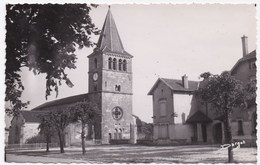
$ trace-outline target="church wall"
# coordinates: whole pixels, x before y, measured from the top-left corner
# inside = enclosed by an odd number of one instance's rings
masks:
[[[102,93],[102,143],[104,144],[108,144],[109,142],[109,134],[111,134],[111,138],[113,139],[115,138],[116,128],[119,132],[120,129],[122,132],[122,139],[130,139],[130,124],[133,123],[132,108],[132,95],[121,94],[113,93]],[[123,111],[123,115],[121,119],[117,120],[113,118],[112,113],[113,108],[117,107],[117,106],[121,108]]]
[[[93,79],[93,75],[94,73],[98,73],[98,78],[99,80],[102,75],[101,69],[103,66],[102,59],[103,61],[103,56],[99,54],[95,54],[94,56],[89,57],[89,72],[88,77],[89,75],[89,82],[88,80],[89,84],[88,83],[89,87],[89,93],[94,92],[95,92],[94,89],[94,85],[97,85],[97,91],[100,91],[102,88],[102,82],[100,81],[94,81]],[[96,69],[95,62],[95,58],[97,61],[97,67]]]
[[[108,55],[104,54],[103,57],[103,69],[105,69],[105,70],[109,68],[108,65],[108,60],[111,56],[112,59],[115,58],[117,59],[117,63],[119,59],[126,60],[127,62],[127,71],[125,72],[132,73],[132,62],[131,58],[123,57],[119,55]],[[117,66],[117,72],[118,70],[118,64]]]
[[[132,92],[132,75],[127,73],[121,72],[107,71],[103,71],[102,79],[103,83],[103,88],[102,86],[103,91],[106,91],[115,92],[119,93],[119,91],[116,91],[115,87],[117,86],[115,85],[120,85],[120,94],[121,93],[126,93],[131,94]]]

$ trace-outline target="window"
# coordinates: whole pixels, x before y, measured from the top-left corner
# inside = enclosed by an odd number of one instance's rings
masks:
[[[121,91],[121,86],[119,85],[115,85],[115,91]]]
[[[116,120],[120,120],[123,116],[123,111],[120,107],[116,107],[112,109],[112,117]]]
[[[243,128],[243,121],[242,120],[238,120],[238,135],[244,135]]]
[[[118,130],[116,128],[114,134],[114,139],[118,139],[118,135],[117,137],[118,133]]]
[[[115,57],[113,60],[113,70],[116,70],[117,69],[116,64],[117,66],[117,59]]]
[[[163,139],[168,138],[168,124],[160,124],[159,127],[159,132],[158,137]]]
[[[94,91],[97,91],[97,84],[94,84]]]
[[[120,128],[118,132],[118,139],[122,139],[122,129]]]
[[[166,99],[161,99],[163,100],[159,100],[159,116],[161,116],[162,117],[167,115],[166,112],[166,102],[167,104]]]
[[[97,59],[95,57],[94,61],[95,65],[95,68],[98,68]]]
[[[123,71],[127,71],[127,64],[126,60],[123,60]]]
[[[112,58],[109,58],[108,63],[108,68],[111,69],[112,69]]]
[[[118,68],[119,66],[119,71],[123,70],[122,69],[122,61],[123,60],[119,59],[119,64]]]
[[[112,139],[112,135],[113,134],[109,133],[109,141]]]

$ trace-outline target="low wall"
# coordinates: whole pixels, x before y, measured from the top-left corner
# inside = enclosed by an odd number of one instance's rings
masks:
[[[31,144],[10,144],[6,145],[6,149],[29,149],[42,148],[46,148],[46,143],[35,143]],[[49,147],[58,147],[58,144],[56,143],[51,143],[50,142]]]
[[[130,139],[113,139],[108,142],[113,145],[120,144],[130,144]]]

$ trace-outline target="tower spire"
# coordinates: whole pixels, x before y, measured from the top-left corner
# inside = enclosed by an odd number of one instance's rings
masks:
[[[110,5],[108,6],[108,10],[102,30],[96,47],[103,51],[119,53],[124,54],[126,53],[124,49],[115,23],[114,19],[110,10]]]

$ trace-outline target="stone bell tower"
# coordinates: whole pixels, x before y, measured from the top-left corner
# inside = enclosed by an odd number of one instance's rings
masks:
[[[102,140],[102,144],[108,144],[110,139],[128,139],[133,138],[134,135],[131,134],[131,129],[133,128],[134,120],[132,113],[132,97],[133,93],[132,88],[132,58],[134,57],[125,51],[122,43],[113,17],[109,7],[105,20],[97,45],[92,54],[88,55],[89,61],[89,93],[94,100],[101,106],[102,114],[100,127],[101,131],[100,137]]]

